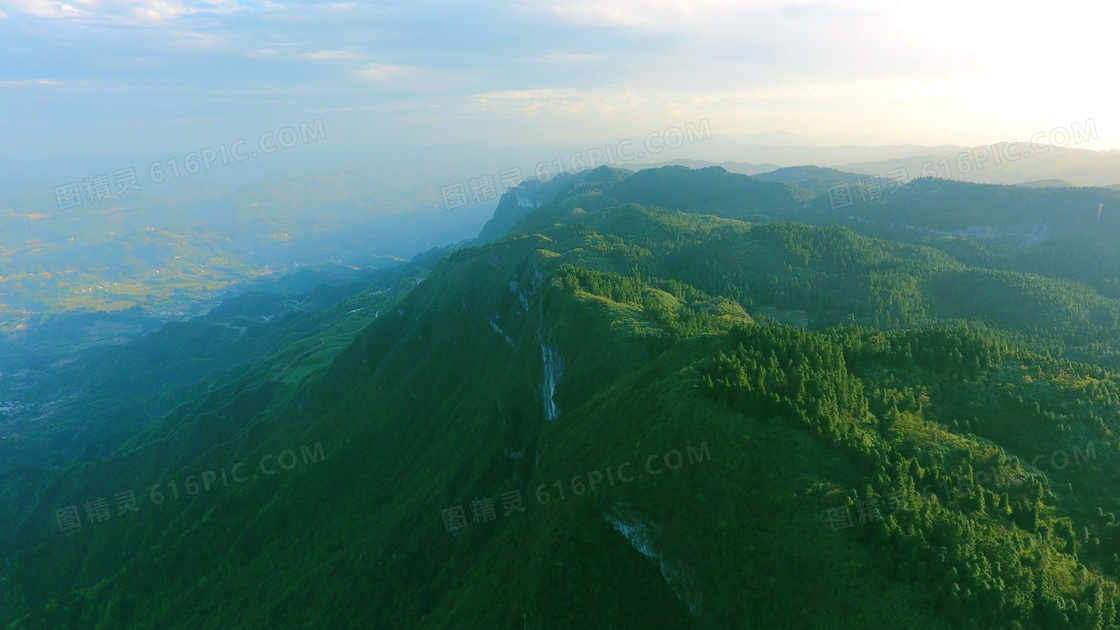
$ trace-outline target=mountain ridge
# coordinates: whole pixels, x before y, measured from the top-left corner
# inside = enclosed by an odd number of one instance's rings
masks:
[[[292,625],[452,627],[535,626],[583,628],[642,624],[660,627],[834,627],[835,614],[876,627],[1100,627],[1116,622],[1119,531],[1108,489],[1120,476],[1115,427],[1120,420],[1120,377],[1110,369],[1120,304],[1080,281],[964,262],[942,247],[858,233],[846,225],[805,223],[832,209],[809,189],[719,172],[671,168],[570,180],[495,241],[438,252],[395,271],[378,286],[348,296],[322,316],[353,335],[327,360],[275,381],[279,369],[313,346],[316,314],[302,316],[302,329],[276,329],[293,340],[283,352],[217,374],[107,456],[57,470],[27,488],[9,480],[8,496],[36,496],[15,532],[21,553],[0,581],[14,627],[149,624],[165,627]],[[62,535],[44,533],[56,508],[131,486],[169,493],[243,461],[261,478],[142,506],[145,511]],[[1055,198],[1076,205],[1093,191],[1015,192],[935,181],[916,183],[907,196],[852,206],[857,217],[938,207],[946,191],[977,196],[976,207],[1007,194],[1039,205],[988,212],[1023,221]],[[1081,454],[1075,466],[1033,466],[1058,451]],[[335,320],[361,304],[375,311],[371,320]],[[269,476],[268,465],[289,450],[293,467]],[[519,493],[524,512],[503,513],[506,493]],[[466,526],[448,527],[446,510],[462,508]],[[940,213],[924,223],[957,225]],[[800,311],[798,327],[777,320]],[[852,526],[831,520],[846,509]],[[981,469],[1007,472],[979,481]],[[643,476],[621,483],[620,470]]]

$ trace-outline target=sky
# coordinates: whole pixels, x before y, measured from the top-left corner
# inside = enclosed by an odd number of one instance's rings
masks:
[[[314,2],[277,0],[0,0],[0,158],[32,159],[173,150],[186,146],[210,146],[320,119],[331,137],[351,143],[544,145],[634,136],[705,120],[720,138],[791,132],[820,145],[863,144],[980,145],[1092,124],[1098,137],[1080,148],[1120,150],[1120,89],[1106,66],[1117,54],[1113,31],[1120,22],[1120,3],[1069,1],[1058,4],[962,0],[876,2],[827,0],[815,2],[605,0]]]

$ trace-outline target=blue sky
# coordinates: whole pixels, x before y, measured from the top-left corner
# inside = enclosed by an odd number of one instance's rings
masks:
[[[1100,138],[1082,148],[1120,149],[1120,98],[1107,67],[1116,57],[1113,33],[1120,11],[1115,5],[1075,1],[1045,7],[1012,2],[771,2],[595,0],[546,0],[542,2],[235,2],[231,0],[0,0],[0,157],[31,158],[148,152],[214,144],[322,118],[333,137],[356,143],[442,144],[447,143],[546,144],[636,135],[707,118],[717,136],[793,131],[823,143],[981,144],[1017,138],[1025,142],[1035,133],[1093,118]]]

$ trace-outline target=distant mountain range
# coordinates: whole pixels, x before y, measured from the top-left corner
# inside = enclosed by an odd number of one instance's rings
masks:
[[[1032,188],[1052,188],[1050,187],[1066,188],[1075,186],[1070,182],[1061,178],[1057,179],[1053,179],[1037,180],[1029,182],[1025,182],[1017,185]]]
[[[894,145],[879,147],[751,147],[743,149],[743,154],[768,158],[765,163],[686,160],[637,165],[632,168],[681,165],[693,168],[720,166],[731,172],[758,175],[775,170],[783,163],[787,165],[812,164],[831,167],[840,171],[882,177],[895,176],[910,179],[929,176],[981,183],[1017,184],[1060,179],[1077,186],[1113,186],[1120,171],[1120,151],[1096,151],[1040,145],[1045,151],[1032,153],[1031,143],[1025,141],[1016,145],[1002,143],[981,147]]]

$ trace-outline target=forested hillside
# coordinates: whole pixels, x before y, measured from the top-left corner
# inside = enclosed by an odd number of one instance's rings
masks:
[[[280,326],[262,320],[270,299],[254,294],[226,304],[208,319],[172,326],[76,367],[73,393],[68,419],[123,399],[127,423],[72,421],[68,457],[37,465],[40,451],[59,443],[63,427],[0,443],[3,552],[0,619],[11,628],[255,628],[259,627],[448,628],[1120,628],[1120,443],[1120,347],[1120,255],[1105,245],[1120,221],[1094,213],[1120,196],[1106,189],[1002,187],[918,180],[894,194],[835,209],[824,185],[851,185],[849,174],[800,170],[766,181],[713,168],[666,167],[635,173],[604,168],[508,191],[476,246],[447,249],[365,283],[319,295],[314,312],[289,314]],[[1045,240],[993,239],[969,227],[1050,223]],[[152,358],[180,358],[161,373]]]

